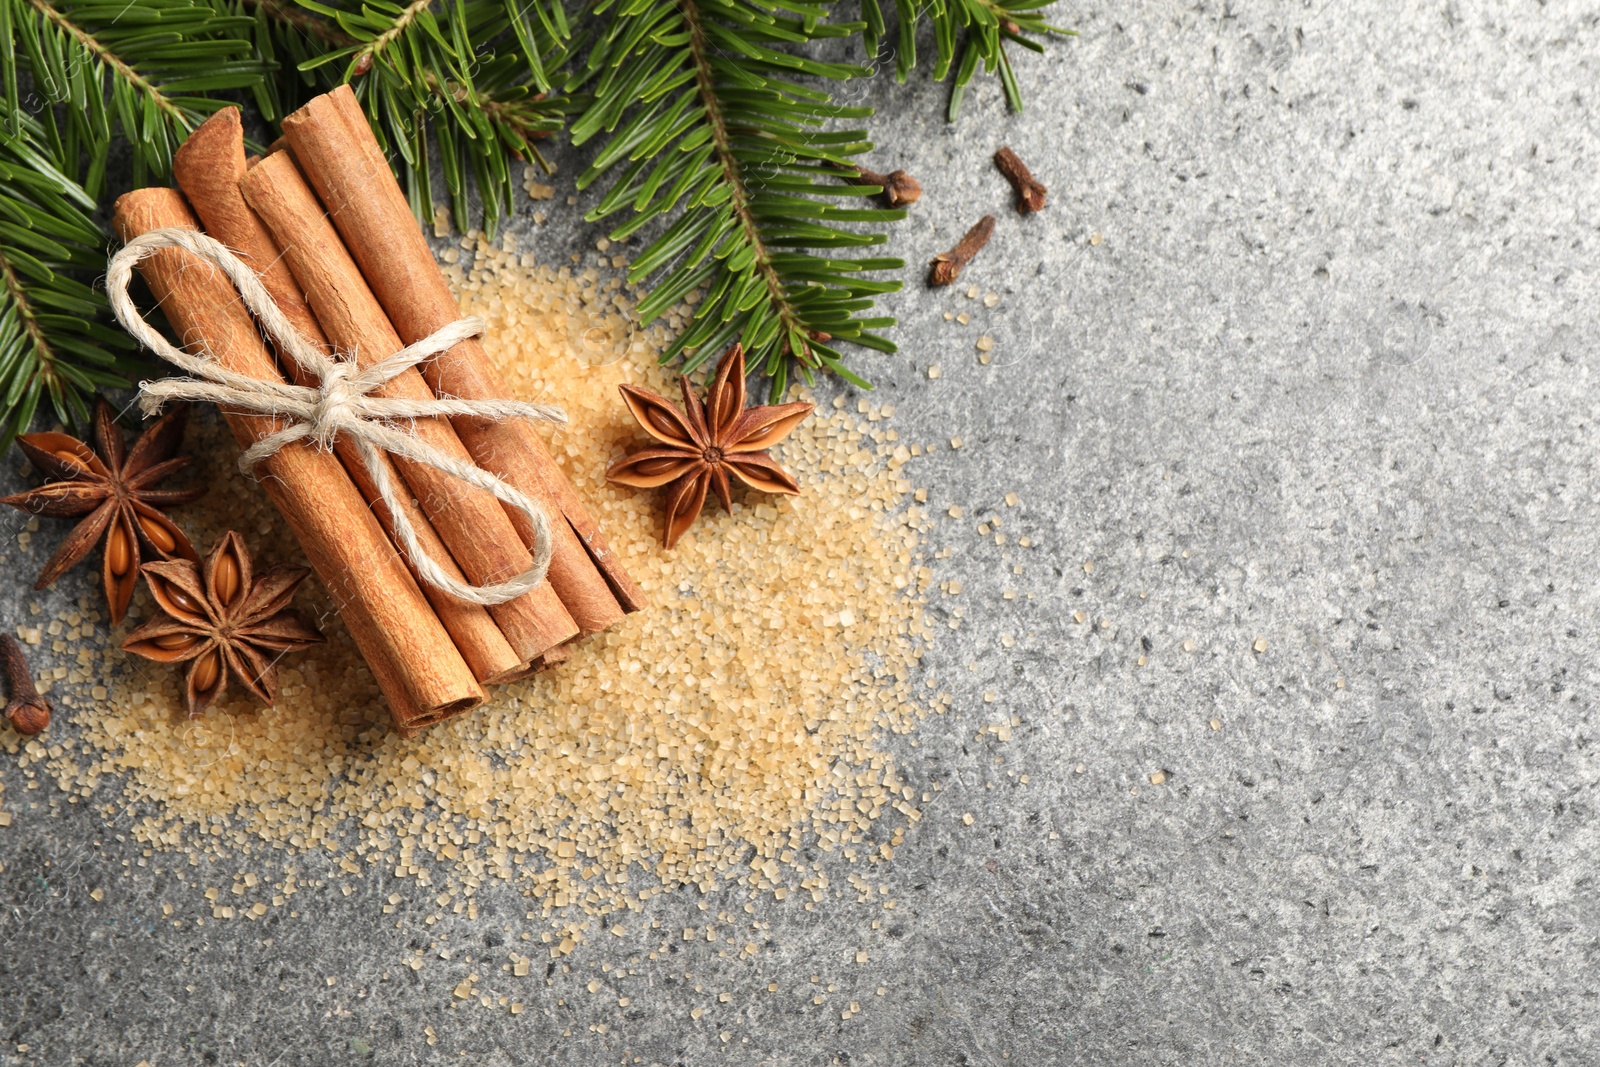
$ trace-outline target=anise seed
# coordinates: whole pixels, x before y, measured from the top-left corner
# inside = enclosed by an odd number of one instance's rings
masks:
[[[704,397],[699,396],[686,375],[680,378],[684,401],[682,409],[662,396],[629,386],[620,387],[636,420],[661,443],[648,446],[647,454],[635,451],[611,464],[606,473],[608,482],[640,489],[659,487],[674,466],[683,471],[666,487],[665,544],[670,550],[699,516],[710,488],[732,510],[731,488],[736,483],[758,491],[794,495],[801,491],[797,482],[766,454],[815,408],[807,402],[745,408],[744,382],[746,367],[743,345],[735,343],[721,358]],[[673,414],[679,420],[676,427],[666,425]]]
[[[140,516],[139,521],[141,530],[145,536],[160,552],[169,554],[177,548],[177,541],[166,527],[156,521],[144,516]]]
[[[108,565],[113,575],[120,577],[128,572],[132,562],[132,548],[127,532],[121,525],[114,527],[108,539],[106,551]]]
[[[240,582],[240,572],[237,559],[229,553],[223,552],[217,560],[214,573],[217,599],[222,606],[226,607],[231,605],[238,591]]]
[[[176,650],[190,647],[200,639],[193,634],[174,633],[155,638],[152,643],[165,650]]]
[[[213,689],[219,680],[221,664],[219,654],[213,650],[204,654],[196,661],[192,674],[194,690],[198,693],[206,693]]]
[[[56,458],[80,471],[88,469],[88,464],[75,452],[65,449],[54,451],[53,454]]]
[[[201,614],[200,606],[195,600],[172,583],[163,581],[163,589],[169,599],[182,610],[194,614]]]

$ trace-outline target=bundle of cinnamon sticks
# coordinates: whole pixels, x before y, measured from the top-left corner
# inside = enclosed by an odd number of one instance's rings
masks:
[[[332,455],[303,440],[290,444],[261,464],[261,485],[292,527],[387,698],[397,730],[408,736],[484,701],[484,686],[513,680],[565,658],[571,640],[610,627],[642,602],[540,435],[527,421],[435,417],[414,420],[416,435],[446,454],[473,462],[537,502],[551,521],[553,549],[547,580],[515,600],[487,607],[465,602],[420,581],[396,545],[395,520],[350,442],[335,441]],[[247,158],[237,109],[222,110],[196,130],[174,157],[177,189],[149,188],[126,194],[116,204],[115,224],[124,241],[161,228],[201,229],[230,248],[257,272],[269,294],[302,336],[367,367],[459,318],[458,306],[350,88],[340,87],[284,119],[284,137],[265,158]],[[479,586],[506,581],[531,567],[534,532],[527,517],[486,492],[423,464],[391,456],[390,481],[405,488],[395,498],[427,551],[453,577]],[[301,373],[293,360],[277,359],[225,277],[185,251],[167,248],[144,260],[138,268],[185,345],[248,377],[278,382]],[[406,399],[506,399],[507,389],[477,339],[470,339],[387,382],[375,395]],[[231,432],[246,447],[283,427],[279,419],[224,410]]]

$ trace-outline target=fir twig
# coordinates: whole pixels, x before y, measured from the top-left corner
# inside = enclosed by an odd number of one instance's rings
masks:
[[[60,421],[86,423],[89,410],[83,396],[100,387],[126,385],[127,362],[119,354],[135,347],[124,335],[99,324],[105,310],[104,296],[79,280],[103,269],[103,237],[87,213],[94,203],[84,190],[53,167],[41,149],[37,122],[21,115],[15,132],[0,131],[0,399],[0,452],[27,426],[46,399]]]
[[[631,209],[633,217],[611,230],[612,240],[623,240],[654,222],[672,220],[630,265],[630,280],[656,279],[651,292],[636,311],[647,323],[701,288],[705,293],[688,327],[663,354],[664,361],[682,356],[689,371],[737,340],[772,379],[772,396],[782,395],[792,369],[811,381],[815,369],[826,369],[864,386],[867,382],[845,369],[836,341],[848,341],[887,352],[895,349],[878,331],[894,323],[889,317],[866,315],[876,295],[900,288],[897,281],[866,278],[865,273],[901,267],[897,258],[849,258],[837,250],[881,244],[884,234],[840,228],[843,223],[881,224],[901,219],[904,211],[837,206],[836,200],[861,202],[874,188],[816,181],[871,147],[862,131],[825,129],[832,121],[866,119],[873,109],[834,104],[826,92],[792,80],[796,75],[832,82],[864,75],[862,67],[824,62],[782,48],[859,32],[860,24],[826,22],[827,2],[796,0],[770,6],[757,0],[620,0],[583,73],[568,89],[592,81],[593,104],[571,125],[578,145],[607,132],[611,137],[578,183],[581,189],[629,163],[588,217],[598,221]]]
[[[247,17],[225,15],[201,0],[0,0],[0,28],[7,30],[13,46],[0,55],[0,86],[13,134],[18,133],[17,118],[25,112],[19,91],[19,66],[27,72],[45,107],[32,109],[41,129],[41,139],[60,171],[81,184],[92,198],[100,195],[110,144],[119,135],[131,145],[135,185],[166,174],[174,151],[194,126],[227,101],[200,95],[257,86],[273,68],[252,54]]]
[[[1008,42],[1038,53],[1044,50],[1040,39],[1052,34],[1071,35],[1075,32],[1046,23],[1041,13],[1056,0],[895,0],[897,28],[896,79],[903,83],[918,63],[917,32],[924,17],[932,25],[936,51],[933,78],[942,81],[955,70],[946,116],[951,123],[957,119],[966,89],[982,64],[987,73],[999,73],[1009,109],[1020,113],[1025,106],[1005,47]],[[888,28],[879,0],[862,0],[864,42],[869,55],[876,56]]]

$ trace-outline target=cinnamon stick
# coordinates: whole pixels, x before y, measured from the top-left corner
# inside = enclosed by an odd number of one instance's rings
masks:
[[[269,294],[299,333],[315,344],[326,348],[325,336],[271,234],[246,203],[238,185],[248,166],[238,108],[231,107],[220,110],[198,127],[175,153],[172,174],[208,233],[230,247],[255,268]],[[420,580],[420,587],[479,682],[493,685],[523,676],[530,664],[518,656],[484,607],[462,601]],[[393,542],[398,544],[394,520],[352,442],[340,438],[333,448]],[[399,506],[427,552],[456,580],[466,580],[428,519],[408,494],[397,494]],[[299,386],[315,385],[294,360],[280,360],[280,366]],[[399,477],[390,464],[390,482],[398,484]]]
[[[285,118],[282,127],[293,151],[402,341],[412,344],[460,316],[458,306],[350,88],[344,85]],[[476,461],[568,521],[552,523],[557,537],[549,580],[584,634],[602,630],[643,605],[641,594],[621,566],[538,432],[524,420],[493,421],[458,417],[452,423]],[[505,398],[509,391],[477,339],[468,339],[428,363],[423,372],[434,393],[472,399]],[[526,543],[532,537],[527,523],[512,515]]]
[[[246,202],[271,232],[328,340],[364,368],[404,348],[288,151],[268,155],[244,175],[239,186]],[[475,583],[502,582],[532,567],[532,558],[507,511],[494,496],[433,467],[399,456],[393,461],[464,573]],[[579,634],[578,628],[548,581],[516,599],[487,609],[524,663]],[[445,418],[412,419],[411,431],[428,444],[466,463],[473,459]],[[374,396],[431,401],[434,396],[420,372],[411,368],[373,392]]]
[[[484,700],[484,692],[337,458],[303,442],[294,442],[261,463],[260,484],[288,523],[331,597],[388,702],[397,729],[408,737],[427,725],[466,711]],[[181,341],[194,350],[203,348],[228,369],[257,379],[282,381],[282,376],[232,286],[207,263],[176,249],[165,249],[145,259],[139,269]],[[124,195],[115,204],[114,224],[123,241],[165,227],[198,230],[198,223],[176,190],[150,187]],[[239,443],[246,447],[284,427],[281,419],[223,411],[224,416]]]

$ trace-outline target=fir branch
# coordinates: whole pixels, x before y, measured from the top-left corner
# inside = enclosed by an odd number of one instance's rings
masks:
[[[135,347],[124,335],[99,324],[106,310],[104,297],[80,280],[103,270],[103,237],[86,212],[94,204],[85,191],[52,166],[40,144],[41,127],[28,116],[14,116],[18,128],[0,132],[0,413],[0,451],[30,423],[45,398],[62,423],[83,423],[89,416],[84,396],[97,388],[127,385],[125,373],[131,365],[122,354]]]
[[[262,118],[269,123],[276,123],[315,94],[332,88],[334,83],[313,70],[302,70],[332,50],[350,47],[354,43],[338,26],[296,5],[293,0],[210,0],[221,12],[247,15],[254,25],[250,35],[254,57],[278,69],[278,77],[262,79],[250,89]]]
[[[681,356],[688,371],[737,340],[772,379],[773,396],[783,393],[792,369],[811,380],[813,370],[827,369],[863,386],[867,383],[844,368],[837,340],[893,352],[892,344],[876,332],[894,320],[868,315],[876,295],[898,289],[900,283],[862,277],[867,272],[901,267],[899,259],[846,257],[836,250],[882,244],[884,234],[841,228],[842,223],[882,224],[902,218],[904,211],[836,206],[837,199],[861,201],[875,189],[818,182],[870,146],[861,131],[826,129],[832,121],[869,118],[871,108],[837,106],[826,92],[791,80],[797,75],[832,82],[866,74],[861,67],[824,62],[783,48],[857,33],[861,26],[826,22],[828,0],[788,0],[780,6],[757,0],[619,0],[583,72],[568,82],[569,91],[592,83],[593,101],[570,129],[575,144],[611,135],[577,185],[583,189],[624,164],[629,164],[587,218],[601,220],[631,209],[634,216],[611,230],[612,240],[624,240],[647,225],[665,223],[665,229],[632,261],[630,280],[656,280],[637,310],[644,323],[657,318],[698,289],[705,293],[684,333],[662,354],[665,361]]]
[[[45,0],[24,0],[28,5],[51,26],[67,35],[82,48],[93,60],[106,66],[114,76],[126,82],[140,98],[145,99],[172,123],[180,125],[186,122],[185,114],[169,97],[93,35],[74,23]]]
[[[229,17],[201,0],[0,0],[0,21],[9,31],[13,47],[0,55],[0,90],[14,136],[19,130],[15,117],[31,110],[40,122],[43,142],[59,169],[97,199],[102,185],[110,144],[119,135],[131,145],[135,185],[168,172],[172,153],[196,124],[227,102],[199,94],[256,87],[271,70],[271,65],[251,55],[248,18]],[[26,71],[43,106],[28,108],[20,97],[19,67]]]
[[[48,393],[51,397],[64,396],[54,351],[38,320],[38,314],[29,293],[4,249],[0,249],[0,360],[8,364],[14,359],[21,365],[25,360],[32,360],[32,369],[20,366],[9,377],[7,392],[7,413],[12,416],[0,430],[0,449],[8,446],[19,431],[30,424],[42,393]]]
[[[782,392],[792,371],[830,370],[865,385],[842,365],[840,341],[893,351],[879,331],[894,321],[871,312],[875,298],[900,284],[869,276],[903,264],[849,253],[885,240],[878,228],[904,213],[864,206],[871,188],[827,181],[870,145],[862,131],[833,126],[867,118],[872,109],[837,105],[818,85],[865,75],[866,68],[816,60],[812,44],[861,33],[874,53],[888,28],[877,0],[862,0],[862,22],[829,23],[833,0],[599,0],[584,22],[600,34],[585,63],[573,64],[588,42],[558,0],[0,0],[0,30],[13,44],[0,58],[0,441],[27,424],[45,398],[64,422],[86,413],[85,393],[120,381],[125,338],[101,325],[104,301],[85,284],[103,267],[104,237],[91,221],[114,143],[128,142],[135,185],[167,173],[176,146],[233,92],[248,91],[268,123],[338,80],[351,81],[423,220],[432,216],[430,158],[438,158],[459,225],[466,225],[469,190],[479,190],[487,230],[510,210],[518,183],[512,160],[542,161],[536,143],[574,117],[574,142],[607,139],[578,185],[613,179],[590,219],[613,219],[616,241],[651,227],[657,232],[629,269],[633,280],[654,283],[638,312],[648,322],[700,290],[704,297],[666,358],[682,357],[686,371],[740,339]],[[935,78],[951,78],[950,119],[980,64],[1000,76],[1013,109],[1022,105],[1007,49],[1059,31],[1041,17],[1054,0],[896,0],[901,80],[915,67],[917,25],[926,18],[936,43]]]
[[[1076,32],[1054,26],[1044,20],[1043,11],[1054,4],[1056,0],[920,0],[895,0],[897,26],[896,79],[903,84],[917,64],[917,34],[924,17],[932,25],[936,54],[932,77],[942,81],[955,70],[946,117],[948,122],[956,121],[967,88],[981,64],[988,73],[999,73],[1009,109],[1020,113],[1025,108],[1006,47],[1008,42],[1038,53],[1043,51],[1042,39],[1052,35],[1072,35]],[[888,27],[878,0],[861,0],[864,25],[863,39],[869,55],[876,56]]]

